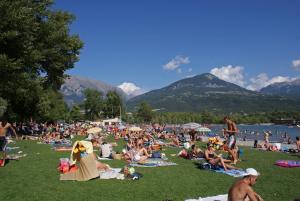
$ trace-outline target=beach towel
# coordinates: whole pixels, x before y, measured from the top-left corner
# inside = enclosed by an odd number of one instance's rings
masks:
[[[62,147],[54,147],[54,151],[59,152],[71,152],[72,151],[72,147],[64,146],[60,146]]]
[[[234,177],[244,177],[246,174],[247,173],[243,170],[233,170],[235,169],[225,171],[223,168],[219,168],[221,169],[213,170],[214,171],[220,173],[221,173]]]
[[[122,169],[120,168],[113,168],[107,171],[100,171],[100,179],[121,179],[121,180],[125,179],[124,174],[120,173]]]
[[[300,161],[286,160],[279,160],[275,162],[275,165],[286,168],[299,167],[300,167]]]
[[[191,160],[198,161],[202,161],[207,159],[204,158],[192,158]]]
[[[216,196],[203,198],[199,197],[198,199],[188,199],[184,201],[228,201],[228,195],[226,194],[222,195],[220,195]]]
[[[11,151],[17,149],[19,149],[19,147],[8,147],[7,145],[6,150],[7,151]]]
[[[11,160],[19,160],[19,159],[27,156],[27,154],[8,154],[7,156],[6,154],[6,159]]]
[[[99,177],[100,174],[99,173],[97,169],[96,162],[94,158],[93,153],[91,153],[84,157],[80,157],[78,161],[79,163],[78,169],[76,171],[63,174],[60,175],[60,180],[67,180],[86,181],[95,178]]]
[[[105,158],[97,156],[97,159],[100,160],[104,161],[107,160],[113,160],[110,158]]]
[[[70,157],[69,163],[71,166],[75,164],[78,160],[79,165],[78,169],[76,171],[63,174],[60,175],[60,180],[69,180],[86,181],[94,178],[99,177],[99,173],[97,169],[96,161],[94,158],[93,147],[91,142],[85,141],[76,141],[73,146],[72,151]],[[83,153],[79,151],[78,150],[77,145],[80,145],[84,147],[84,151]]]
[[[148,159],[142,163],[131,163],[130,166],[135,167],[155,167],[170,166],[177,165],[176,163],[170,162],[167,161],[160,158],[150,158]]]

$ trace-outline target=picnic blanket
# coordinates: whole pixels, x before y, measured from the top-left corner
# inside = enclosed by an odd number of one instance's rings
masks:
[[[198,161],[202,161],[207,159],[204,158],[192,158],[191,160]]]
[[[131,163],[130,166],[135,167],[155,167],[170,166],[177,165],[176,163],[170,162],[167,161],[160,158],[148,158],[145,162],[141,163]]]
[[[296,167],[300,167],[300,161],[288,160],[279,160],[275,162],[275,165],[286,168]]]
[[[11,151],[17,149],[19,149],[19,147],[8,147],[7,145],[6,150],[7,151]]]
[[[6,159],[11,160],[18,160],[23,157],[26,157],[28,155],[26,154],[8,154],[7,156],[6,154]]]
[[[97,159],[100,160],[104,161],[107,160],[113,160],[110,158],[105,158],[97,156]]]
[[[246,174],[247,173],[243,170],[233,170],[235,169],[225,171],[223,168],[219,168],[221,169],[213,170],[214,171],[220,173],[221,173],[234,177],[244,177]]]
[[[216,196],[203,198],[199,197],[199,199],[188,199],[184,201],[227,201],[228,199],[228,195],[226,194],[222,195],[220,195]]]
[[[125,179],[124,174],[120,173],[122,169],[120,168],[112,168],[111,170],[105,171],[100,171],[100,179],[121,179],[121,180]]]
[[[55,150],[53,151],[62,152],[71,152],[72,151],[72,147],[68,146],[58,146],[60,147],[56,147],[52,148]]]

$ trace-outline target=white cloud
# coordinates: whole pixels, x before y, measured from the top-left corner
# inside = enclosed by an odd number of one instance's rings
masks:
[[[188,72],[191,73],[193,69],[191,67],[190,69],[189,67]]]
[[[246,86],[245,85],[244,74],[244,69],[242,66],[238,66],[226,65],[228,66],[223,66],[218,68],[214,68],[209,72],[212,74],[218,77],[223,80],[236,84],[242,87]]]
[[[180,68],[178,68],[177,71],[178,74],[181,74],[182,73],[182,69]]]
[[[181,65],[190,63],[189,57],[184,57],[179,55],[177,56],[167,63],[168,64],[163,65],[163,69],[165,70],[169,70],[172,71],[180,67]]]
[[[133,83],[127,82],[125,82],[120,85],[118,87],[124,91],[127,95],[136,96],[141,94],[145,92],[146,91],[141,88],[137,86]]]
[[[293,60],[292,63],[294,69],[299,70],[300,70],[300,59],[296,60]]]
[[[247,86],[247,89],[251,90],[258,91],[263,88],[271,84],[282,82],[289,82],[294,80],[294,78],[287,77],[281,76],[276,76],[269,79],[268,75],[266,73],[262,73],[258,75],[257,76],[250,79],[250,83],[252,83]]]

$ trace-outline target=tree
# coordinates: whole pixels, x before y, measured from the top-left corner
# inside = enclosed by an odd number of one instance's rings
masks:
[[[84,105],[85,113],[86,118],[90,120],[95,120],[96,118],[100,118],[101,114],[101,112],[103,109],[104,104],[103,97],[102,93],[101,93],[96,90],[87,88],[84,92],[86,98],[83,104]]]
[[[123,109],[124,111],[123,103],[122,99],[118,93],[114,91],[108,91],[106,95],[105,105],[104,110],[104,116],[106,117],[110,117],[112,118],[120,116],[120,112],[123,113],[124,113]]]
[[[65,71],[74,67],[74,63],[78,60],[79,51],[83,45],[78,36],[69,34],[69,25],[74,20],[74,16],[67,12],[53,10],[51,7],[54,1],[50,0],[28,1],[30,0],[8,0],[4,1],[0,1],[0,84],[0,97],[4,97],[7,101],[7,110],[5,114],[6,118],[11,118],[16,113],[16,117],[21,119],[30,117],[35,115],[40,111],[37,103],[41,104],[45,104],[45,92],[51,89],[57,92],[64,80],[65,76]]]
[[[5,99],[4,101],[4,99],[0,97],[0,117],[2,117],[5,112],[7,107],[7,103]]]
[[[144,102],[142,102],[139,106],[138,111],[137,109],[137,113],[136,115],[138,119],[139,120],[145,123],[150,123],[152,119],[154,116],[154,114],[151,107],[148,103]]]
[[[44,121],[51,121],[60,120],[58,119],[64,120],[68,119],[68,108],[65,102],[64,102],[62,94],[52,89],[47,89],[44,93],[40,95],[39,101],[37,105],[37,114],[32,116],[36,119]]]
[[[78,105],[74,105],[70,112],[70,120],[77,121],[82,120],[83,118],[83,116],[81,112],[80,111],[80,107]]]

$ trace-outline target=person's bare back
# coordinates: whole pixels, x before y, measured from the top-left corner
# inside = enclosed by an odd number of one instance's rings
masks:
[[[252,168],[247,168],[249,169],[246,169],[247,176],[246,176],[242,179],[234,183],[234,185],[229,189],[228,196],[228,201],[263,201],[263,199],[253,190],[251,186],[253,186],[256,182],[259,175],[259,174],[256,170]]]
[[[245,201],[247,197],[247,191],[249,187],[250,186],[243,182],[243,180],[239,180],[230,188],[228,196],[228,201]]]

